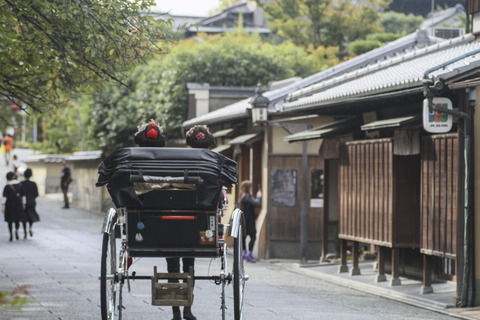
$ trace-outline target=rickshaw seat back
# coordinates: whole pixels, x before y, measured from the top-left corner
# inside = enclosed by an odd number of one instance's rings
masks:
[[[189,209],[210,210],[216,209],[223,185],[228,188],[237,183],[237,163],[230,159],[214,151],[203,149],[181,148],[158,148],[136,147],[119,149],[114,152],[100,164],[98,169],[99,177],[97,181],[97,186],[106,185],[114,204],[116,208],[139,209],[158,209],[185,210]]]

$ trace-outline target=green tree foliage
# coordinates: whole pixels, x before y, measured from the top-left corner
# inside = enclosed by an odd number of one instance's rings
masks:
[[[90,102],[87,95],[78,95],[67,101],[53,110],[48,110],[39,114],[32,115],[33,119],[38,118],[41,126],[42,135],[38,137],[38,143],[31,148],[42,150],[45,153],[71,153],[75,151],[88,150],[95,146],[89,139],[88,131],[91,127],[89,117]]]
[[[384,1],[369,0],[363,1],[359,4],[353,3],[349,0],[332,1],[329,10],[328,18],[324,24],[324,28],[329,31],[323,34],[323,44],[330,46],[338,46],[344,55],[348,54],[345,50],[349,43],[356,40],[364,39],[369,33],[382,32],[383,28],[376,23],[379,17],[378,11],[380,6],[384,6],[388,3]]]
[[[333,67],[341,62],[338,56],[338,47],[326,47],[320,46],[315,49],[310,48],[308,50],[313,57],[314,61],[315,61],[315,65],[321,66],[322,71],[327,69]]]
[[[255,86],[258,82],[266,84],[270,81],[299,75],[305,76],[316,72],[314,59],[303,50],[288,43],[275,46],[263,43],[258,36],[240,37],[227,36],[222,38],[218,37],[204,37],[202,41],[186,40],[178,44],[169,55],[160,60],[153,60],[147,65],[135,69],[126,83],[135,90],[130,91],[113,83],[106,87],[95,97],[92,110],[92,117],[99,146],[107,153],[115,148],[133,145],[133,136],[139,124],[151,118],[157,120],[164,128],[167,141],[184,137],[180,124],[187,119],[188,95],[187,82],[208,83],[215,86]]]
[[[352,42],[350,45],[349,52],[354,55],[360,55],[382,46],[382,42],[381,42],[377,40],[359,40]]]
[[[423,16],[416,16],[412,14],[406,15],[402,13],[390,11],[380,14],[379,22],[383,27],[386,33],[391,33],[404,35],[412,33],[416,31],[424,20]]]
[[[320,32],[319,25],[324,18],[326,8],[330,0],[280,0],[268,1],[256,0],[257,4],[266,12],[270,19],[269,24],[272,29],[279,35],[291,39],[297,46],[300,45],[306,47],[310,44],[315,48],[319,45],[318,41]]]
[[[272,19],[269,22],[270,28],[280,36],[293,40],[296,46],[301,45],[308,41],[305,35],[305,30],[307,26],[307,21],[301,19],[302,14],[297,0],[292,0],[274,1],[266,3],[260,0],[256,0],[257,4],[262,7],[263,11]]]
[[[304,13],[305,17],[311,22],[308,28],[308,33],[310,36],[310,43],[314,48],[318,47],[320,40],[320,34],[321,20],[325,17],[328,6],[328,0],[304,0],[303,8],[305,8]]]
[[[133,146],[133,136],[137,125],[150,118],[143,118],[141,110],[138,107],[139,100],[136,92],[142,73],[155,72],[154,70],[141,65],[134,69],[134,70],[125,81],[128,86],[124,86],[112,81],[105,85],[103,88],[93,95],[92,105],[90,110],[91,130],[90,135],[95,138],[96,145],[107,153],[121,147],[129,146]],[[156,116],[156,106],[151,104],[152,116]]]
[[[235,0],[220,0],[220,5],[210,14],[214,14],[216,12],[220,12],[226,9],[235,3],[239,1]]]
[[[292,40],[298,45],[316,48],[320,46],[326,47],[333,46],[343,50],[349,42],[364,38],[368,34],[374,32],[381,32],[382,28],[377,24],[378,12],[384,10],[392,0],[367,0],[361,1],[339,0],[279,0],[269,1],[255,0],[269,16],[269,26],[279,35]]]
[[[384,45],[385,43],[393,41],[397,39],[402,36],[400,34],[384,33],[375,33],[367,35],[366,40],[357,40],[350,43],[349,51],[351,55],[360,55],[367,52],[380,47]]]
[[[92,85],[111,79],[122,82],[122,71],[132,63],[142,60],[153,51],[159,52],[158,42],[163,40],[168,21],[156,20],[141,13],[153,5],[153,0],[119,0],[101,1],[79,0],[0,0],[0,78],[0,94],[11,101],[19,102],[31,110],[42,111],[58,104],[60,97],[87,84]]]

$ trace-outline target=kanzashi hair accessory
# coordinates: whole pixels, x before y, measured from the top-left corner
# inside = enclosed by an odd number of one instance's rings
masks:
[[[165,144],[165,139],[162,134],[163,130],[154,120],[150,120],[150,121],[139,126],[136,134],[134,140],[136,144],[142,147],[163,147]]]

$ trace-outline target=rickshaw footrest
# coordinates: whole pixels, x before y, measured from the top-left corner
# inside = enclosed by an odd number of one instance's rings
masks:
[[[157,273],[157,268],[155,265],[152,280],[152,305],[163,306],[191,306],[193,302],[193,287],[194,281],[193,269],[190,270],[190,273]],[[176,282],[159,282],[160,279],[174,281]],[[184,282],[180,282],[181,279]]]

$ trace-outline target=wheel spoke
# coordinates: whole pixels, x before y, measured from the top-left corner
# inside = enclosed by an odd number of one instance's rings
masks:
[[[121,316],[117,309],[120,303],[120,299],[121,287],[119,281],[121,278],[118,273],[117,264],[121,247],[120,239],[116,239],[115,234],[116,223],[112,223],[112,226],[108,233],[104,233],[102,249],[101,272],[100,278],[101,282],[100,288],[101,306],[101,310],[102,320],[112,320],[121,319]]]
[[[248,278],[248,275],[246,278],[245,275],[244,264],[242,252],[243,252],[242,241],[242,228],[240,224],[238,233],[236,238],[234,238],[234,262],[233,275],[234,297],[234,320],[241,320],[243,312],[243,302],[245,282]]]

